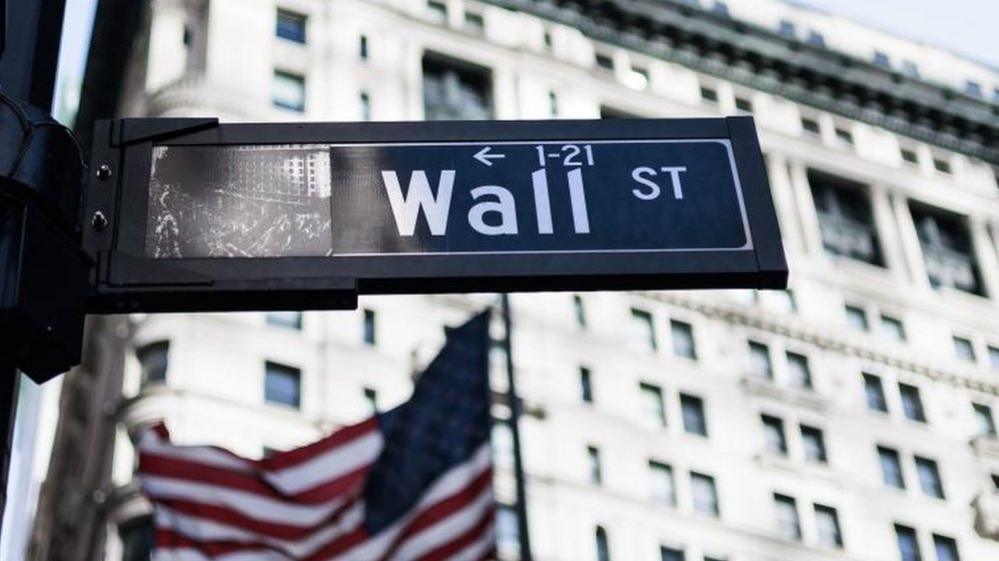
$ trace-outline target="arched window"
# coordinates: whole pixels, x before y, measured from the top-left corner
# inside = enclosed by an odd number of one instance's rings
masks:
[[[610,561],[611,558],[606,530],[601,526],[597,526],[595,532],[596,557],[597,561]]]
[[[151,383],[161,383],[166,381],[166,375],[168,367],[169,341],[162,341],[149,344],[139,349],[136,353],[138,359],[141,367],[141,385],[144,386]]]

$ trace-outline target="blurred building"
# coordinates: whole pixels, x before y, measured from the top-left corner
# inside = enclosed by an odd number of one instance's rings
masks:
[[[714,116],[752,112],[757,121],[792,272],[789,292],[717,291],[516,295],[514,345],[521,391],[529,413],[523,420],[531,534],[538,561],[799,561],[980,561],[999,557],[999,234],[999,72],[952,54],[776,0],[658,0],[154,0],[135,22],[123,89],[112,104],[124,115],[218,116],[225,120],[397,120],[459,118],[521,119]],[[86,525],[48,523],[60,507],[65,519],[92,508],[97,537],[75,553],[79,559],[138,560],[150,545],[149,509],[133,483],[134,456],[125,430],[162,414],[179,442],[220,444],[250,457],[301,444],[407,398],[411,377],[443,340],[442,329],[496,299],[482,295],[364,298],[357,312],[132,316],[119,400],[102,415],[62,415],[61,433],[87,422],[90,430],[115,435],[109,480],[92,479],[91,497],[68,512],[51,491],[35,535],[37,559],[67,559]],[[496,425],[497,495],[508,506],[514,498],[508,433]],[[54,459],[80,450],[80,442],[58,438],[48,487],[56,489],[97,457],[73,467]],[[500,545],[505,560],[517,556],[513,510],[500,506]],[[104,0],[103,8],[133,10],[136,2]],[[497,352],[496,391],[504,391]]]

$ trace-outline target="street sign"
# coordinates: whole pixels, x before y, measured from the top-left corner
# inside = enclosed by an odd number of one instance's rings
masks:
[[[320,124],[219,124],[212,120],[137,119],[101,124],[92,165],[97,172],[86,200],[92,223],[85,242],[99,264],[94,280],[95,311],[147,310],[156,311],[350,307],[358,294],[475,291],[784,287],[787,271],[762,160],[751,118],[721,119],[585,121]]]

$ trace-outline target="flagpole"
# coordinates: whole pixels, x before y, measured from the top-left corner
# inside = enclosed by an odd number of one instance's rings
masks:
[[[519,425],[522,405],[516,390],[516,380],[512,348],[512,315],[508,293],[501,293],[501,309],[504,325],[504,335],[502,343],[504,348],[506,359],[507,383],[508,388],[507,395],[510,411],[508,422],[511,432],[513,445],[514,467],[516,486],[516,505],[520,554],[520,561],[532,561],[528,523],[526,493],[526,481],[523,463]]]

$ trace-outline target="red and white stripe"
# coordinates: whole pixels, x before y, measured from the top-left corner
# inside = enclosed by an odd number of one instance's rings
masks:
[[[218,447],[173,446],[162,424],[144,432],[139,441],[139,484],[155,506],[156,547],[154,561],[479,561],[493,558],[494,537],[491,457],[488,443],[480,447],[468,460],[450,469],[430,485],[416,506],[393,525],[372,536],[363,527],[365,508],[362,493],[367,473],[384,445],[375,418],[343,429],[321,441],[259,461],[244,459]]]

